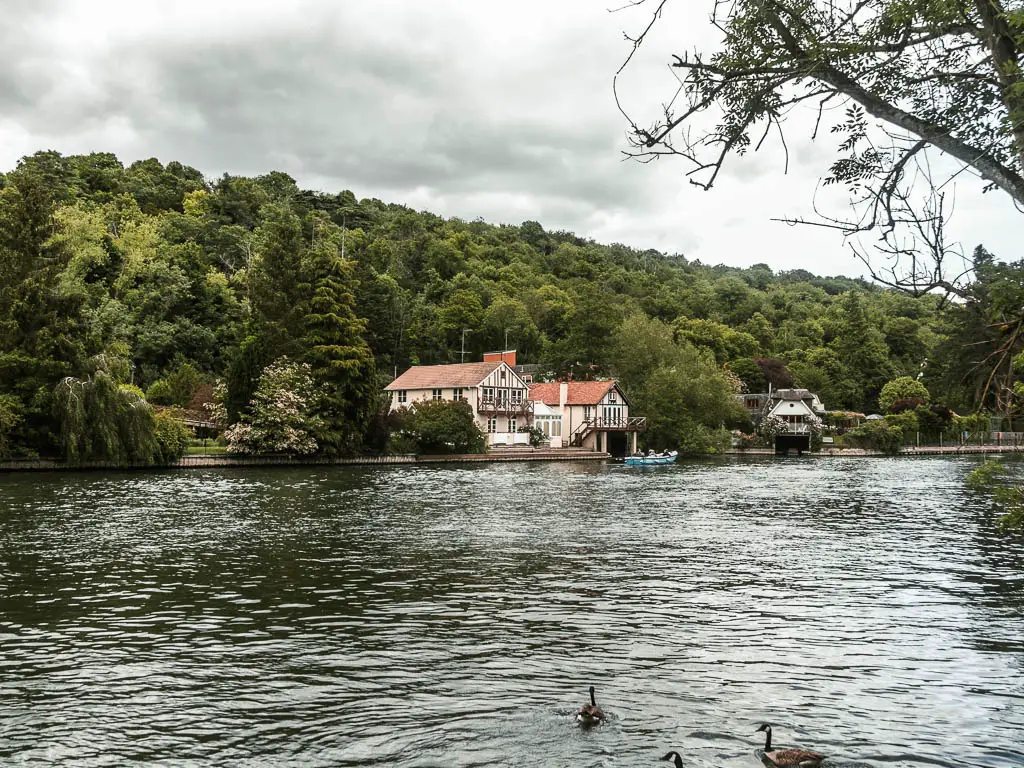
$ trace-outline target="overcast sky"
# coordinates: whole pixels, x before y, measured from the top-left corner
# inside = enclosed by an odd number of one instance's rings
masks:
[[[284,170],[306,188],[376,197],[449,216],[517,224],[527,219],[596,239],[740,266],[764,261],[776,269],[804,268],[820,274],[861,274],[863,270],[836,234],[810,227],[790,227],[770,219],[809,213],[816,184],[833,156],[834,136],[811,143],[803,131],[790,136],[790,172],[783,177],[780,152],[770,150],[731,161],[712,192],[688,184],[681,160],[643,164],[623,159],[626,123],[613,102],[612,77],[630,50],[622,31],[636,32],[646,25],[648,8],[611,14],[600,0],[520,0],[514,3],[395,0],[177,0],[167,3],[109,0],[0,0],[4,20],[0,32],[0,169],[10,170],[21,156],[46,148],[69,154],[109,150],[125,163],[152,156],[195,166],[210,177]],[[676,1],[619,82],[623,102],[640,117],[653,114],[675,88],[666,61],[708,36],[709,0]],[[958,183],[953,231],[968,252],[980,241],[1002,258],[1017,258],[1023,218],[1000,192],[981,196],[979,182],[967,178]]]

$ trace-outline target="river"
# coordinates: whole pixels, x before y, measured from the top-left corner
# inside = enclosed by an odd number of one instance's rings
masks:
[[[759,766],[760,723],[773,723],[776,743],[822,750],[835,766],[1024,766],[1024,538],[1000,535],[987,500],[964,489],[963,477],[976,462],[964,457],[903,459],[722,459],[655,468],[559,463],[424,467],[239,469],[210,471],[0,475],[0,764],[7,766],[522,766],[654,766],[672,748],[692,767]],[[592,683],[609,720],[588,730],[572,722]]]

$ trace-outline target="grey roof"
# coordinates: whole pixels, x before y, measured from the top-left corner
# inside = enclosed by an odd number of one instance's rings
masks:
[[[786,400],[806,400],[815,398],[809,390],[800,388],[801,389],[778,389],[773,394],[773,399]]]

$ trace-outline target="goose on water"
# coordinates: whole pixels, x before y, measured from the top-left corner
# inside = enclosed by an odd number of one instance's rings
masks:
[[[590,703],[582,705],[579,710],[576,717],[577,722],[587,725],[591,725],[599,723],[603,721],[605,716],[602,710],[596,705],[595,696],[595,690],[594,686],[590,686],[589,690],[590,698]]]
[[[681,757],[679,753],[675,751],[670,751],[660,759],[663,761],[673,761],[675,768],[683,768],[683,762]]]
[[[803,749],[780,749],[772,750],[771,744],[772,738],[772,726],[766,723],[760,726],[756,732],[766,732],[766,738],[763,757],[772,764],[781,768],[817,768],[826,757],[820,753]]]

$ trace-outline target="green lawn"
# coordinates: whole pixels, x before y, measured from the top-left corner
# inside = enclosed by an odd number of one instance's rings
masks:
[[[188,447],[185,455],[217,455],[221,456],[226,454],[226,446],[217,444],[213,441],[208,441],[205,447],[201,441],[193,441]]]

